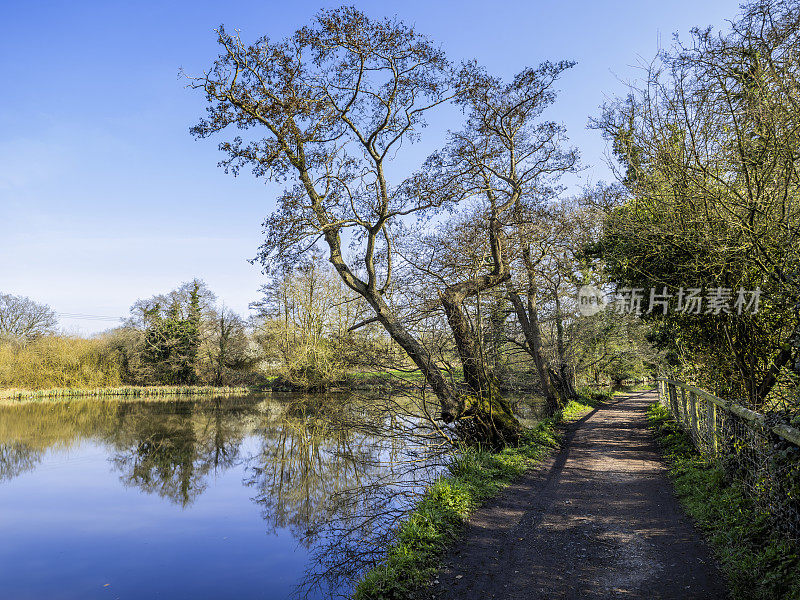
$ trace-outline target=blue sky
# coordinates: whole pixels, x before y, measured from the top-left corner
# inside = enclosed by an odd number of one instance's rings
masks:
[[[122,317],[136,299],[164,292],[191,278],[202,277],[226,304],[244,315],[262,280],[258,267],[248,264],[261,240],[261,223],[271,210],[278,190],[245,173],[234,179],[215,166],[220,157],[214,140],[195,141],[187,131],[205,109],[200,94],[187,89],[177,70],[200,73],[217,55],[213,28],[222,23],[250,41],[263,34],[278,39],[307,23],[316,10],[339,3],[292,1],[187,2],[49,2],[0,0],[0,20],[5,26],[0,41],[0,71],[5,79],[0,92],[0,292],[27,295],[62,313]],[[579,63],[559,81],[560,97],[547,116],[566,125],[572,144],[580,149],[585,170],[570,182],[573,188],[610,177],[604,163],[605,142],[585,125],[605,99],[625,93],[623,82],[636,79],[639,65],[671,42],[674,31],[686,39],[691,26],[722,26],[737,14],[738,2],[726,0],[658,2],[634,1],[490,2],[429,0],[401,3],[355,2],[371,16],[397,15],[440,43],[452,59],[478,58],[492,72],[506,77],[544,60],[574,59]],[[61,318],[65,331],[86,335],[109,327],[110,320]],[[442,142],[441,127],[432,127],[424,144],[411,150],[410,159],[420,159]]]

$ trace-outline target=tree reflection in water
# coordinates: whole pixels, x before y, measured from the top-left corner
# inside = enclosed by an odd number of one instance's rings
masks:
[[[334,499],[345,490],[359,487],[378,462],[372,447],[364,436],[358,436],[341,425],[340,415],[330,409],[333,403],[342,405],[342,398],[330,395],[319,399],[308,396],[295,399],[283,405],[280,414],[265,420],[257,432],[260,445],[258,452],[248,459],[246,484],[257,492],[253,499],[261,506],[263,517],[272,529],[289,528],[307,547],[315,541],[317,529],[329,519]]]
[[[299,430],[279,432],[278,443],[268,443],[255,459],[258,465],[249,471],[255,475],[248,483],[260,491],[255,500],[264,503],[266,519],[282,514],[272,507],[278,504],[293,521],[275,524],[291,526],[298,537],[310,545],[313,558],[297,591],[298,596],[316,597],[322,593],[346,596],[363,572],[378,563],[396,534],[398,525],[420,498],[425,489],[452,456],[451,432],[441,430],[430,417],[436,407],[422,389],[409,389],[406,394],[383,395],[350,394],[341,404],[328,400],[321,404],[295,405],[293,412],[299,419],[283,421],[300,426]]]
[[[122,420],[113,442],[115,449],[110,461],[120,473],[123,483],[149,493],[153,493],[185,507],[192,503],[206,488],[209,476],[223,471],[238,463],[241,443],[253,426],[252,419],[248,419],[258,405],[257,403],[237,403],[229,406],[225,400],[171,403],[166,410],[135,411]]]
[[[47,451],[68,448],[84,440],[104,445],[123,484],[163,498],[186,509],[206,490],[211,477],[234,467],[243,468],[244,484],[253,490],[252,500],[258,504],[268,530],[288,529],[314,556],[298,594],[344,591],[358,574],[377,560],[396,523],[415,500],[451,447],[424,417],[424,395],[375,397],[346,394],[310,395],[274,394],[233,399],[122,401],[96,399],[0,406],[0,481],[12,479],[46,461]]]
[[[12,442],[10,443],[0,443],[0,482],[12,479],[28,471],[32,470],[41,462],[42,452],[33,448],[26,444],[19,442]]]

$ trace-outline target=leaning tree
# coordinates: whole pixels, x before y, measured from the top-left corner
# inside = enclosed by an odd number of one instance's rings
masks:
[[[465,222],[452,221],[425,235],[415,261],[418,270],[440,281],[439,296],[462,364],[467,385],[479,398],[495,395],[497,386],[483,354],[480,337],[467,310],[465,301],[476,298],[509,282],[520,254],[525,255],[530,243],[532,224],[542,224],[548,231],[553,222],[542,223],[541,214],[560,191],[557,179],[577,166],[578,156],[575,150],[562,148],[566,138],[563,126],[542,119],[543,111],[555,101],[554,83],[563,72],[575,64],[564,61],[556,64],[545,62],[535,68],[526,68],[507,83],[473,64],[464,65],[460,72],[456,100],[464,109],[467,118],[463,130],[451,134],[448,146],[428,159],[420,175],[412,180],[414,191],[427,198],[440,198],[439,204],[447,205],[469,203],[471,209]],[[542,388],[549,401],[549,375],[540,369]],[[514,309],[519,303],[519,295],[509,293]],[[554,411],[558,406],[548,402],[548,408]]]
[[[440,401],[442,420],[459,424],[478,440],[498,444],[515,440],[520,425],[481,373],[474,369],[472,338],[459,304],[475,290],[476,281],[450,282],[441,296],[465,372],[466,386],[454,384],[389,299],[397,259],[395,236],[398,228],[476,195],[481,177],[500,182],[504,176],[490,173],[492,147],[502,143],[476,133],[482,168],[464,154],[447,164],[431,165],[421,173],[395,180],[397,156],[417,138],[428,114],[439,107],[460,100],[474,116],[482,92],[501,93],[495,81],[487,81],[473,65],[455,69],[432,42],[398,20],[371,20],[352,7],[320,12],[311,25],[276,43],[264,37],[249,45],[220,27],[217,39],[223,50],[210,69],[190,84],[206,93],[208,113],[191,132],[201,139],[231,128],[241,129],[240,135],[219,144],[226,157],[221,164],[236,175],[241,167],[250,167],[256,176],[292,183],[279,198],[278,206],[265,223],[266,238],[258,257],[266,268],[292,264],[318,244],[326,246],[329,260],[346,285],[364,299],[374,312],[374,319],[410,357]],[[501,254],[499,213],[516,203],[514,193],[486,213],[489,241],[495,256],[482,281],[498,286],[507,276]],[[509,106],[508,124],[514,126],[515,107]],[[540,97],[550,98],[546,87]]]

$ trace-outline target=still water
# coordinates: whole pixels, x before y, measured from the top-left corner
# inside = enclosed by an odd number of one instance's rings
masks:
[[[374,480],[384,461],[378,459],[387,449],[366,436],[326,426],[294,398],[275,395],[240,398],[142,402],[93,399],[0,407],[0,598],[11,600],[192,598],[283,599],[298,591],[316,555],[332,552],[314,532],[348,507],[330,502],[338,493]],[[326,597],[330,590],[310,589],[310,598]]]

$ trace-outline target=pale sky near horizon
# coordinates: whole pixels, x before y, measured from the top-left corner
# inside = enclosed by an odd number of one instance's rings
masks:
[[[0,292],[24,295],[48,304],[58,313],[84,316],[60,318],[67,333],[86,335],[114,326],[114,321],[90,317],[125,317],[134,300],[165,292],[194,277],[203,278],[224,304],[245,315],[263,280],[259,267],[248,264],[261,242],[261,223],[274,207],[277,190],[245,173],[234,179],[218,168],[217,140],[195,141],[187,131],[205,111],[202,95],[187,89],[177,70],[199,73],[218,55],[213,27],[239,28],[246,42],[265,34],[278,39],[307,23],[320,8],[341,4],[322,1],[262,2],[53,2],[0,0],[0,18],[5,26],[0,42],[0,67],[4,80],[0,94]],[[559,81],[560,97],[546,116],[565,125],[572,143],[580,149],[585,170],[570,180],[571,190],[610,177],[604,162],[605,143],[597,132],[585,129],[588,119],[606,99],[626,93],[623,82],[637,78],[637,66],[671,43],[674,31],[686,40],[691,26],[722,28],[738,13],[738,2],[729,0],[657,2],[638,1],[486,2],[438,2],[413,0],[405,3],[354,2],[372,17],[396,15],[439,43],[452,60],[475,58],[492,72],[505,77],[542,61],[569,59],[579,62]],[[406,153],[411,165],[444,142],[441,128],[432,127],[424,143]]]

